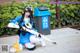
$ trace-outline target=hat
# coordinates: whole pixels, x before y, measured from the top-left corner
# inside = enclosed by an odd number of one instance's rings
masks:
[[[32,11],[32,7],[31,6],[25,7],[24,11],[25,10],[26,11]]]

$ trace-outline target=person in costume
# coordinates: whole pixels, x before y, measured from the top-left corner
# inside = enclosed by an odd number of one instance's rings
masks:
[[[32,16],[32,11],[31,8],[25,8],[23,14],[21,16],[18,16],[15,19],[11,20],[11,22],[8,24],[8,27],[11,27],[11,28],[18,28],[19,29],[19,32],[18,35],[19,35],[19,43],[22,44],[23,46],[26,47],[28,50],[34,50],[36,48],[36,45],[34,43],[40,42],[42,46],[45,46],[45,44],[42,38],[36,38],[36,36],[38,36],[39,34],[36,34],[36,35],[29,32],[29,31],[25,31],[25,28],[26,28],[30,30],[33,29],[34,31],[37,31],[33,28],[33,20],[32,20],[33,16]],[[25,28],[24,28],[25,27]]]

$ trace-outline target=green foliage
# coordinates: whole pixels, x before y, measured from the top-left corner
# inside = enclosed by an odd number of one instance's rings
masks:
[[[60,16],[62,25],[79,25],[80,23],[80,14],[79,16],[80,12],[80,8],[79,5],[74,5],[70,4],[72,5],[60,5],[63,6],[67,6],[65,8],[61,8],[60,11]]]
[[[6,28],[8,23],[9,23],[9,21],[19,15],[21,15],[21,14],[23,7],[22,5],[24,4],[11,3],[13,4],[11,4],[7,5],[9,4],[3,5],[1,5],[0,8],[0,35],[7,34],[13,34],[14,33],[12,29],[10,29]],[[15,33],[16,33],[16,32],[15,31]]]

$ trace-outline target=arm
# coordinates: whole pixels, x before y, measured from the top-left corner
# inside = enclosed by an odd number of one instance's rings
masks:
[[[22,16],[17,16],[17,17],[9,22],[14,23],[15,23],[15,24],[19,22],[21,20]]]
[[[15,19],[11,20],[9,24],[8,25],[9,28],[19,28],[18,22],[21,20],[22,16],[17,16]]]

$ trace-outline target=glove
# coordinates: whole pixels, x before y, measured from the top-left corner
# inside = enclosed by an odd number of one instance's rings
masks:
[[[32,28],[32,25],[29,23],[28,22],[25,26],[30,29]]]

